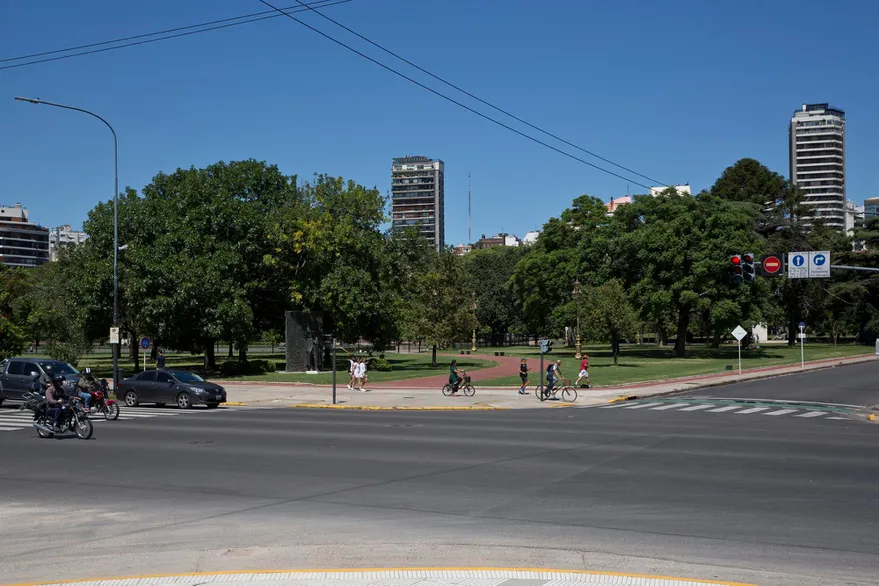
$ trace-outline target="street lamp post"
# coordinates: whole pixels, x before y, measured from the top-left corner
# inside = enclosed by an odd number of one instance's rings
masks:
[[[114,192],[113,196],[114,212],[114,243],[113,266],[113,327],[118,329],[118,254],[119,250],[118,239],[118,153],[117,135],[113,127],[102,117],[90,111],[72,106],[35,99],[15,96],[15,100],[36,104],[51,106],[83,113],[91,116],[101,121],[111,132],[113,137],[114,159]],[[113,345],[113,388],[115,393],[118,388],[119,380],[118,368],[119,348],[118,342]]]
[[[474,352],[477,350],[476,341],[476,316],[477,304],[475,290],[472,294],[472,308],[474,320],[474,324],[472,332],[472,338],[471,351]]]
[[[577,314],[576,336],[575,359],[582,359],[580,329],[580,307],[579,300],[581,293],[581,286],[579,280],[577,279],[574,284],[574,288],[572,292],[572,296],[575,302]]]

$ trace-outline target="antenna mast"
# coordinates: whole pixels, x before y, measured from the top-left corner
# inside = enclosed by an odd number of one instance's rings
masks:
[[[471,203],[471,184],[470,175],[468,172],[468,244],[472,243],[472,226]]]

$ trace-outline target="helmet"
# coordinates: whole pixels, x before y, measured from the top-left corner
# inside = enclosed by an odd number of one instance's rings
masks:
[[[87,367],[83,369],[82,373],[87,377],[91,377],[92,375],[92,369],[89,367]]]
[[[67,379],[62,375],[56,375],[52,377],[52,382],[56,384],[61,384]]]

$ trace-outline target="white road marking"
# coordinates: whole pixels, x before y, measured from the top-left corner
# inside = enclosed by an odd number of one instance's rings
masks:
[[[798,411],[797,409],[780,409],[782,410],[767,412],[769,413],[763,413],[763,415],[770,416],[779,416],[787,414],[794,413]]]
[[[630,405],[633,403],[627,402],[621,402],[614,404],[610,405],[602,406],[599,408],[606,409],[612,409],[616,408],[625,407],[626,405]]]
[[[770,408],[768,407],[753,407],[755,408],[746,409],[742,411],[737,412],[736,414],[746,414],[755,413],[768,410]]]
[[[671,404],[659,407],[652,408],[651,410],[666,410],[689,405],[689,403],[675,403]]]
[[[819,411],[812,411],[801,414],[795,416],[797,417],[810,418],[822,416],[827,414],[827,412]]]
[[[662,404],[661,402],[647,402],[649,403],[644,403],[632,406],[629,406],[625,408],[627,409],[639,409]]]
[[[719,412],[725,412],[739,409],[743,406],[739,405],[729,405],[731,406],[726,406],[714,409],[709,410],[708,412],[716,413]]]
[[[699,410],[706,409],[712,406],[711,404],[699,404],[689,407],[678,410],[683,412],[688,411],[695,411]]]

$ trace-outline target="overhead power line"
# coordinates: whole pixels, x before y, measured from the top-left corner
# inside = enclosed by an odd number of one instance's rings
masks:
[[[67,59],[178,38],[276,18],[283,16],[274,9],[217,20],[115,39],[14,57],[0,59],[0,64],[7,63],[13,64],[0,66],[0,71]],[[309,4],[300,3],[299,7],[293,6],[286,9],[296,13],[314,9],[315,7],[324,8],[354,1],[352,0],[317,0]],[[17,61],[26,61],[22,63],[11,63]]]
[[[666,185],[660,181],[610,160],[569,141],[551,132],[537,126],[519,117],[512,113],[481,98],[442,77],[431,72],[391,50],[368,38],[345,25],[319,11],[315,6],[307,4],[301,0],[296,0],[298,4],[373,46],[440,82],[491,108],[543,134],[602,161],[652,182],[656,185]]]
[[[276,7],[266,0],[257,0],[263,4],[275,10],[290,19],[382,68],[426,90],[433,94],[505,129],[572,159],[610,175],[648,189],[649,186],[595,164],[521,131],[432,88],[397,70],[377,60],[372,57],[293,16],[289,11]],[[308,10],[300,8],[297,12]]]

